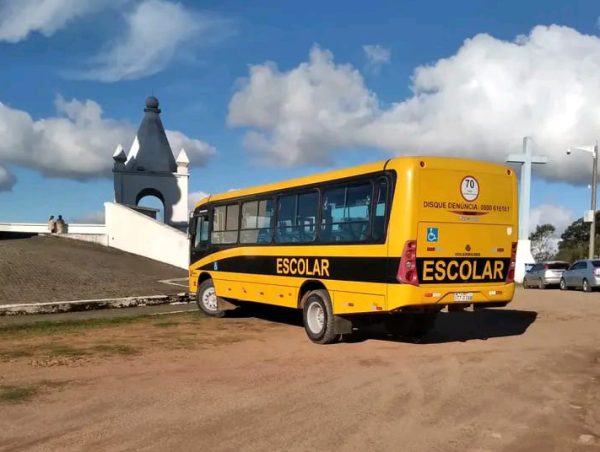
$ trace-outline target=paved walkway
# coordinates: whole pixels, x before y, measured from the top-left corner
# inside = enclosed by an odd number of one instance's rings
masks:
[[[13,238],[3,239],[0,235],[0,304],[25,303],[123,297],[150,295],[168,295],[184,292],[185,288],[180,285],[166,284],[158,281],[187,277],[187,271],[142,257],[91,243],[56,237],[44,236],[36,236],[28,238]]]

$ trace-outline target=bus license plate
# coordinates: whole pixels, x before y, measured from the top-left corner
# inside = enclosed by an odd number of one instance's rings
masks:
[[[473,297],[473,293],[455,293],[454,296],[454,301],[459,302],[463,302],[472,301]]]

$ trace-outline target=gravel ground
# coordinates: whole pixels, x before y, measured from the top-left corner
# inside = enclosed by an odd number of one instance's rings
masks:
[[[162,284],[158,280],[186,277],[187,271],[149,259],[91,243],[50,236],[34,236],[29,238],[0,238],[0,304],[28,303],[85,299],[114,298],[133,296],[171,294],[185,291],[184,287]]]
[[[264,309],[221,319],[207,319],[196,313],[166,315],[133,322],[57,332],[0,331],[0,363],[0,413],[0,450],[107,450],[218,450],[479,451],[600,451],[600,294],[518,289],[514,304],[502,309],[440,315],[435,330],[420,343],[396,342],[375,328],[348,342],[326,346],[313,345],[306,337],[296,312]]]

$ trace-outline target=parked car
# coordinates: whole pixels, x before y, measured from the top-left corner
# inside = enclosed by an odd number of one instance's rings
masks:
[[[576,261],[568,270],[564,271],[560,280],[560,287],[563,291],[569,288],[581,288],[586,292],[590,292],[595,288],[600,287],[600,260],[593,260],[587,259],[585,260]]]
[[[544,289],[549,286],[559,286],[563,272],[571,266],[568,262],[560,261],[550,261],[534,264],[529,271],[524,275],[523,285],[525,288],[532,287],[536,287],[540,289]]]

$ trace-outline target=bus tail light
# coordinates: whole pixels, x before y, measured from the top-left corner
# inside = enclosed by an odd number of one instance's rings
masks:
[[[397,274],[397,278],[398,282],[418,286],[419,282],[417,272],[416,252],[417,246],[417,242],[414,240],[408,240],[405,244]]]
[[[515,274],[516,258],[517,246],[517,242],[513,242],[511,248],[511,261],[510,259],[509,269],[507,274],[506,283],[513,283]]]

